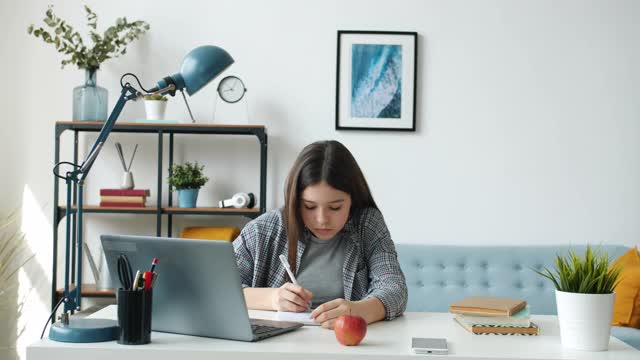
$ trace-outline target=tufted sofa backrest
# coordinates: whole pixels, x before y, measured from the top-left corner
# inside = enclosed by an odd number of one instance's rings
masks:
[[[396,243],[396,247],[400,263],[406,278],[409,294],[407,311],[424,311],[447,312],[451,303],[467,296],[496,296],[522,298],[528,302],[533,314],[556,314],[554,287],[552,282],[535,273],[531,268],[540,270],[544,265],[552,270],[555,254],[566,254],[570,248],[580,255],[584,254],[587,246],[452,246]],[[599,250],[608,252],[609,257],[613,260],[628,251],[627,247],[615,245],[602,245]]]

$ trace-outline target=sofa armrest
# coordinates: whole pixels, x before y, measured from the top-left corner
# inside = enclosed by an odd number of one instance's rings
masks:
[[[630,327],[612,326],[611,330],[611,334],[615,337],[629,345],[639,350],[640,350],[640,329]]]

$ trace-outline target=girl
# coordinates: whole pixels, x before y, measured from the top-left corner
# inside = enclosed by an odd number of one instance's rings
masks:
[[[384,319],[391,320],[404,313],[407,301],[407,288],[390,234],[370,192],[368,185],[355,159],[346,147],[337,141],[323,141],[310,144],[302,150],[289,173],[286,183],[284,208],[268,212],[248,223],[233,243],[248,308],[255,309],[302,312],[312,307],[311,317],[325,328],[332,328],[336,319],[343,314],[359,315],[369,323]],[[285,269],[278,258],[282,253],[286,256],[299,285],[288,281]]]

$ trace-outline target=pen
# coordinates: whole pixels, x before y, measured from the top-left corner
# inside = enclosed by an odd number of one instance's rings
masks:
[[[300,286],[295,277],[285,256],[286,255],[281,254],[280,256],[279,254],[279,259],[283,265],[286,271],[293,282],[293,284]],[[308,306],[311,307],[311,301],[308,301]]]
[[[141,273],[139,270],[136,273],[134,280],[134,282],[131,290],[135,291],[138,290],[139,286],[140,279],[142,274]]]
[[[279,257],[280,260],[289,276],[295,285],[299,285],[294,275],[286,258],[282,253]]]
[[[158,259],[154,257],[152,261],[152,263],[151,267],[149,271],[153,273],[156,265],[158,261]]]
[[[148,271],[144,273],[144,290],[147,291],[151,289],[152,283],[153,273],[149,271]]]

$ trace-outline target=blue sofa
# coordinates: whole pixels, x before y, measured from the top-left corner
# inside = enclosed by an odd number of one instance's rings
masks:
[[[418,312],[422,311],[447,312],[451,303],[467,296],[500,296],[526,299],[533,314],[556,314],[555,294],[553,285],[550,281],[535,273],[532,269],[552,268],[554,258],[558,253],[565,254],[571,247],[579,254],[584,253],[586,246],[459,246],[408,244],[397,243],[396,247],[400,263],[406,278],[409,293],[407,311]],[[640,350],[640,329],[625,327],[612,327],[612,335]],[[611,245],[601,247],[613,260],[628,251],[628,247]]]

